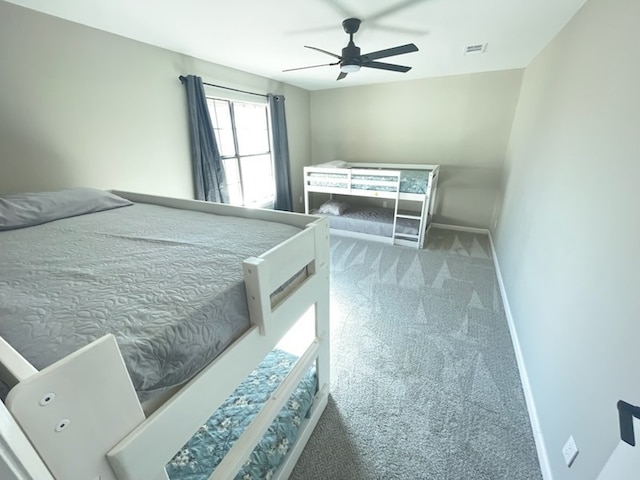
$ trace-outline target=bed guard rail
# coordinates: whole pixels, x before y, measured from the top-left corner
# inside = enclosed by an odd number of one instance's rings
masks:
[[[291,293],[299,290],[308,279],[328,268],[329,258],[328,238],[329,232],[328,220],[324,218],[318,218],[312,222],[305,229],[276,247],[258,257],[252,257],[243,261],[244,278],[251,323],[258,326],[261,334],[265,334],[270,323],[269,319],[273,314],[274,310],[291,297]],[[284,298],[273,305],[271,296],[275,291],[284,286]],[[302,286],[292,282],[291,288],[287,289],[286,284],[298,275],[302,273]],[[308,297],[304,295],[299,296],[303,299]]]

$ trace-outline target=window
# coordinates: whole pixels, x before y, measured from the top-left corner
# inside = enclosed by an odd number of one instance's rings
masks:
[[[266,104],[252,103],[209,97],[207,102],[217,143],[225,170],[228,191],[231,204],[243,206],[266,206],[273,203],[275,195],[275,187],[270,142],[268,108]]]

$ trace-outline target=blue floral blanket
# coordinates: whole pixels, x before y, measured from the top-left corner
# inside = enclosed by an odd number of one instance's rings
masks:
[[[257,414],[296,362],[297,357],[281,350],[274,350],[265,359],[240,385],[234,392],[170,461],[166,469],[171,480],[206,480]],[[236,477],[237,480],[268,479],[273,475],[295,441],[302,422],[309,413],[317,388],[315,368],[311,368],[304,377],[281,412],[277,416]]]

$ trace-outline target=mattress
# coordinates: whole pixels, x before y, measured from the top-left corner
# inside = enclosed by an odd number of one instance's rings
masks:
[[[234,392],[183,447],[166,466],[167,472],[171,480],[206,480],[258,413],[295,363],[296,357],[281,350],[273,350],[253,373],[246,378]],[[235,478],[239,480],[271,478],[295,441],[302,423],[310,410],[317,388],[315,369],[311,367],[284,406]]]
[[[250,327],[241,261],[251,256],[259,255],[301,231],[288,225],[142,204],[64,219],[37,226],[0,232],[0,335],[39,370],[108,333],[115,335],[135,388],[141,401],[179,384],[193,376]]]
[[[405,193],[422,194],[426,193],[430,171],[426,170],[402,170],[400,178],[400,192]],[[395,191],[394,187],[367,184],[366,182],[371,180],[392,182],[396,181],[396,176],[353,174],[351,177],[351,189],[357,189],[375,191]],[[328,187],[344,187],[348,177],[346,173],[330,173],[314,172],[309,174],[309,181],[311,186]],[[382,172],[385,170],[376,170],[376,172]]]
[[[342,215],[327,215],[332,229],[346,230],[380,236],[392,237],[394,211],[390,209],[379,208],[357,207],[353,206],[346,209]],[[405,234],[418,235],[419,222],[413,219],[397,218],[396,232]]]

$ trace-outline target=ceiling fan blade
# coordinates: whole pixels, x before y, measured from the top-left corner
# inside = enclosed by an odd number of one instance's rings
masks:
[[[370,53],[361,56],[363,59],[363,63],[369,60],[374,60],[403,54],[418,51],[417,45],[413,44],[408,44],[400,46],[391,48]]]
[[[324,3],[328,4],[334,8],[336,10],[343,16],[346,18],[350,18],[355,16],[354,13],[347,9],[342,3],[335,0],[323,0]]]
[[[395,71],[405,73],[409,71],[412,67],[405,66],[380,62],[369,62],[364,64],[363,62],[362,67],[379,69],[386,70]]]
[[[286,33],[292,35],[297,35],[310,33],[314,33],[332,31],[336,31],[337,29],[335,25],[330,26],[316,27],[304,29],[299,29],[287,31]]]
[[[366,17],[366,21],[374,21],[390,15],[399,11],[410,7],[415,4],[422,3],[426,0],[405,0],[380,11],[370,16]]]
[[[370,29],[372,27],[378,30],[386,31],[396,33],[406,34],[419,36],[423,36],[427,35],[431,32],[427,30],[421,30],[405,28],[401,27],[385,26],[377,24],[369,24],[367,25]]]
[[[339,64],[339,62],[334,62],[336,63],[332,63],[316,65],[301,67],[294,68],[282,70],[282,72],[285,72],[299,70],[314,68],[328,66],[333,66]]]
[[[340,80],[344,79],[347,75],[347,73],[341,71],[336,80]]]
[[[313,49],[314,50],[327,54],[336,58],[340,60],[342,59],[342,57],[338,55],[316,47],[308,46],[305,45],[305,48]]]

